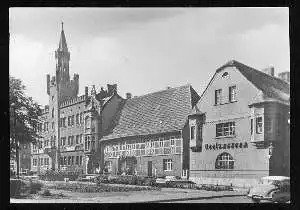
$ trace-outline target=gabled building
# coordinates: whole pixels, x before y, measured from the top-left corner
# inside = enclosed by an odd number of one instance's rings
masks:
[[[290,155],[289,146],[290,138],[289,133],[290,87],[288,83],[278,78],[255,69],[233,60],[220,67],[215,73],[189,117],[189,127],[190,139],[189,143],[190,151],[190,179],[198,183],[229,184],[240,186],[246,186],[255,183],[259,177],[271,175],[282,175],[289,176],[290,162],[289,163]]]
[[[120,174],[125,173],[152,176],[154,175],[159,176],[167,175],[180,176],[186,176],[189,167],[188,146],[189,136],[188,123],[187,119],[188,115],[199,99],[199,96],[193,88],[189,85],[172,88],[137,97],[126,99],[120,108],[114,119],[104,132],[101,142],[104,152],[103,154],[104,166],[111,174]]]

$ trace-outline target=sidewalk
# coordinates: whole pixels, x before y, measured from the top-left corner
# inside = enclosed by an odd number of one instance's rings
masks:
[[[233,197],[242,196],[246,194],[242,192],[232,191],[224,191],[220,192],[185,189],[164,188],[160,191],[154,191],[132,192],[120,192],[98,193],[82,193],[74,192],[59,190],[51,190],[51,193],[57,193],[61,192],[67,196],[66,198],[58,199],[41,198],[31,199],[11,199],[11,203],[129,203],[152,202],[166,202],[191,200],[208,199],[227,197]]]

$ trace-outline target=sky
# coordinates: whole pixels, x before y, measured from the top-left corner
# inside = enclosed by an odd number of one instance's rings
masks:
[[[55,51],[58,47],[61,30],[61,22],[64,21],[64,30],[70,54],[70,75],[72,79],[74,73],[79,74],[79,95],[84,94],[84,86],[96,85],[96,91],[108,84],[118,84],[118,94],[124,98],[129,91],[134,97],[165,89],[169,87],[176,87],[189,84],[201,95],[217,68],[233,59],[257,69],[261,69],[274,66],[276,75],[281,72],[290,70],[289,43],[289,8],[144,8],[35,8],[10,8],[9,18],[10,43],[9,48],[9,74],[22,80],[26,87],[26,94],[43,106],[48,104],[48,96],[46,92],[46,74],[55,75]]]

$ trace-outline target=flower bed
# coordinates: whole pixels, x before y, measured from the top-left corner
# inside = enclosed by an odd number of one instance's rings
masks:
[[[80,173],[78,172],[66,172],[50,170],[46,170],[48,171],[43,172],[40,174],[39,175],[39,179],[47,181],[63,181],[65,177],[66,178],[69,178],[70,181],[75,181],[80,175]]]
[[[91,185],[80,183],[66,183],[62,184],[59,184],[54,186],[50,186],[47,188],[59,190],[63,190],[79,192],[115,192],[134,191],[142,191],[155,190],[159,190],[159,188],[151,187],[131,186],[119,186],[103,184],[100,183],[96,185]]]
[[[98,184],[105,183],[114,184],[118,184],[135,185],[154,186],[155,182],[155,179],[150,177],[146,177],[131,175],[121,175],[117,176],[107,175],[98,175],[100,176],[96,177],[95,182]]]
[[[200,190],[213,191],[233,191],[233,187],[232,186],[218,185],[213,185],[203,184],[199,186],[196,186],[196,189]]]

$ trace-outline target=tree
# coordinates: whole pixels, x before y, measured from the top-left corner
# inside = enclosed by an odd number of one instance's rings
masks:
[[[9,76],[9,94],[10,116],[10,148],[11,156],[16,157],[17,167],[17,175],[19,175],[19,147],[20,143],[28,143],[32,142],[35,143],[37,139],[41,137],[37,134],[36,129],[39,122],[39,116],[41,112],[40,106],[35,102],[33,101],[31,97],[27,97],[24,92],[26,88],[22,83],[22,81],[11,76]]]

